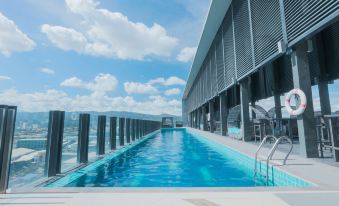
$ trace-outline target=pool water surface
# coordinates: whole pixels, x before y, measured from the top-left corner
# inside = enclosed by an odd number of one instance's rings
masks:
[[[223,154],[220,150],[215,148],[200,138],[184,130],[164,130],[152,136],[117,156],[82,174],[77,178],[62,186],[69,187],[245,187],[266,186],[266,180],[262,177],[254,178],[253,169],[240,161],[232,155]],[[279,185],[270,182],[270,186],[277,186]]]

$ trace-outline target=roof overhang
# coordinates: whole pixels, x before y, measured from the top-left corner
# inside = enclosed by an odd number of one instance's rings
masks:
[[[217,32],[231,4],[232,0],[212,0],[207,18],[204,27],[200,40],[196,54],[193,62],[191,68],[185,89],[183,96],[183,99],[186,99],[196,77],[197,76],[205,58]]]

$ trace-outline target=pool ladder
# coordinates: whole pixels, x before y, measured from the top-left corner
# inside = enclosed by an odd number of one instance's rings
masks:
[[[293,148],[293,144],[290,138],[286,136],[283,136],[279,138],[274,137],[276,136],[268,135],[267,137],[266,135],[260,144],[255,154],[254,176],[255,178],[258,172],[257,166],[259,152],[264,144],[270,139],[272,140],[273,139],[275,143],[274,144],[270,150],[268,155],[265,161],[266,161],[266,175],[264,175],[266,178],[266,183],[268,186],[269,178],[269,162],[272,158],[279,144],[281,144],[283,140],[287,141],[289,143],[290,147],[290,148],[283,161],[283,165],[286,165],[286,162]],[[261,160],[259,160],[260,164],[259,165],[259,174],[262,175],[261,168]]]

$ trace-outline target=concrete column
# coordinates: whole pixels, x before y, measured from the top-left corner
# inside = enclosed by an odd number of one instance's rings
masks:
[[[253,108],[250,108],[250,110],[252,114],[252,119],[256,119],[256,114],[254,110],[255,109],[251,109],[254,108],[255,108],[255,101],[251,101],[251,107]]]
[[[222,136],[226,136],[227,134],[227,117],[228,113],[227,98],[226,94],[221,94],[220,97],[220,114],[221,130],[221,134]]]
[[[210,132],[213,133],[214,133],[215,129],[214,121],[215,119],[214,103],[214,102],[215,101],[211,100],[209,102],[209,106],[210,122]]]
[[[328,83],[323,81],[321,81],[318,83],[319,95],[320,99],[320,103],[322,115],[330,115],[331,113],[331,107],[329,93],[328,87]]]
[[[192,113],[190,111],[189,116],[189,127],[192,127]]]
[[[197,128],[198,123],[197,122],[197,110],[195,110],[194,113],[194,128]]]
[[[274,96],[275,110],[276,117],[277,119],[281,119],[282,118],[281,103],[280,96],[279,94],[275,94]]]
[[[318,153],[316,132],[316,128],[314,116],[313,102],[312,99],[311,83],[309,65],[307,50],[308,50],[307,41],[295,47],[293,51],[291,57],[293,77],[294,88],[298,88],[302,90],[305,94],[307,99],[307,107],[304,113],[297,117],[298,127],[299,140],[300,144],[300,154],[306,157],[310,158],[314,158],[318,157]]]
[[[198,114],[198,128],[200,131],[201,127],[201,108],[198,108],[197,112]]]
[[[250,141],[251,139],[250,125],[249,108],[249,88],[248,79],[246,78],[240,82],[240,91],[241,109],[241,132],[243,141]]]
[[[204,104],[202,107],[202,119],[203,127],[203,131],[207,131],[207,122],[206,111],[206,107]]]

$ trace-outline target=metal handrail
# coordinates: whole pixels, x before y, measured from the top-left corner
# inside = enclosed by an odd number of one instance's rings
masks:
[[[278,146],[283,140],[287,140],[287,141],[290,145],[290,149],[288,153],[286,155],[283,161],[283,165],[286,165],[286,162],[293,148],[293,144],[291,140],[291,139],[286,136],[282,136],[277,140],[271,149],[268,156],[266,160],[266,182],[268,185],[269,174],[268,176],[269,166],[269,162],[272,158]]]
[[[264,137],[257,150],[255,154],[255,163],[254,172],[254,176],[256,176],[257,170],[257,164],[258,154],[263,145],[265,144],[268,139],[274,139],[275,143],[277,140],[277,138],[276,137],[271,135],[268,135]],[[261,163],[260,165],[260,173],[261,171]]]

